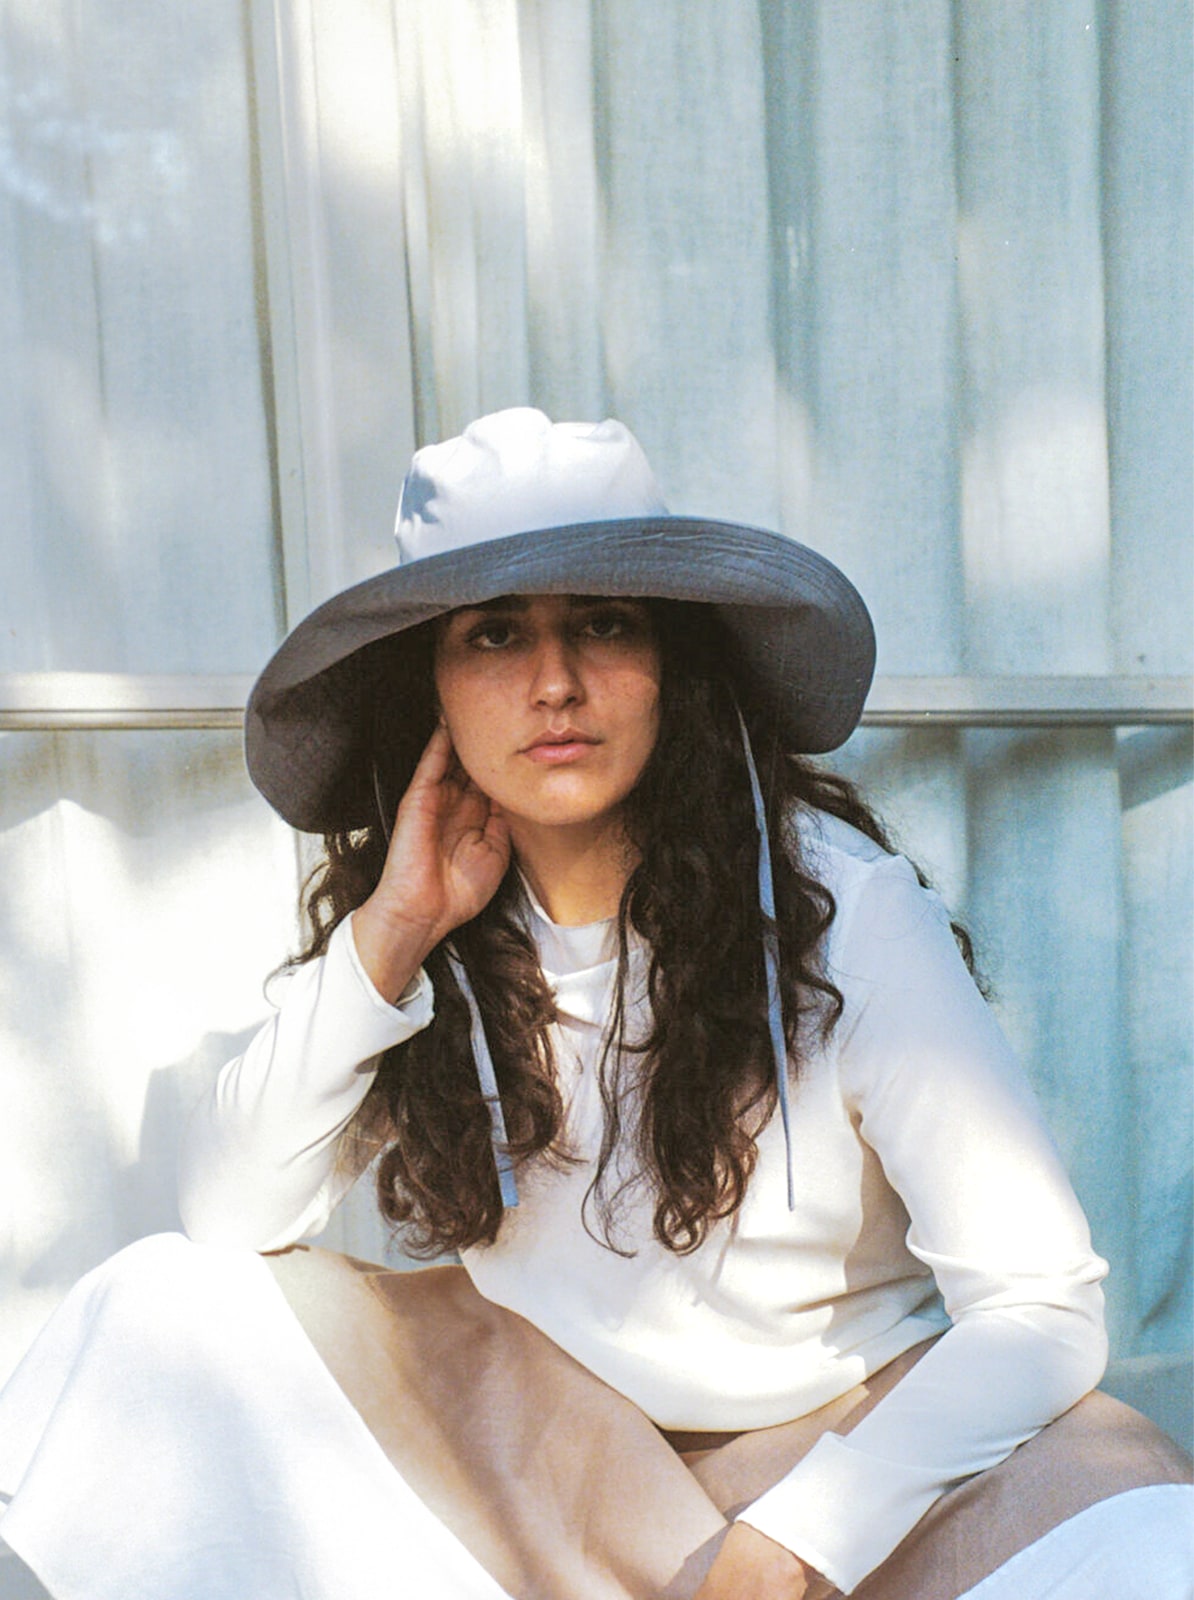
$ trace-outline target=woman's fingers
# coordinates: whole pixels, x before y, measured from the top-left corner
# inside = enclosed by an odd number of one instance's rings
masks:
[[[489,812],[484,831],[484,837],[488,843],[503,850],[508,854],[510,846],[510,834],[509,823],[499,808],[491,802]]]
[[[505,818],[497,811],[484,793],[471,784],[463,793],[444,820],[444,841],[446,854],[451,857],[461,845],[467,850],[481,848],[486,852],[495,851],[507,857],[509,853],[509,828]]]
[[[694,1600],[830,1600],[833,1589],[821,1576],[805,1566],[794,1554],[745,1523],[734,1522],[696,1595]]]
[[[399,806],[381,878],[371,898],[384,920],[398,927],[404,940],[409,927],[425,928],[432,943],[481,910],[497,890],[510,860],[509,826],[459,765],[448,729],[441,722],[430,735]]]
[[[441,723],[430,736],[400,803],[379,883],[353,917],[354,936],[367,972],[380,993],[399,994],[414,969],[443,938],[482,909],[499,887],[511,857],[508,824],[460,768],[448,729]]]
[[[454,756],[454,749],[448,727],[441,721],[436,726],[426,744],[414,771],[409,788],[440,783],[448,775]]]
[[[435,729],[426,744],[398,807],[390,852],[391,856],[401,856],[408,841],[418,850],[425,849],[456,814],[468,782],[457,761],[449,732],[441,722]]]

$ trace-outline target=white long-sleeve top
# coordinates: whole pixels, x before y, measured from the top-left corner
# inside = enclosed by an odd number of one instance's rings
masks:
[[[743,1206],[687,1257],[666,1251],[652,1238],[650,1197],[633,1189],[619,1217],[616,1254],[585,1228],[582,1209],[602,1131],[597,1069],[616,971],[613,925],[561,928],[532,903],[530,929],[559,1012],[552,1039],[576,1166],[532,1165],[519,1171],[520,1200],[493,1245],[464,1251],[464,1264],[483,1295],[520,1313],[664,1427],[699,1431],[759,1428],[804,1415],[842,1394],[928,1335],[949,1330],[846,1439],[827,1434],[789,1475],[740,1514],[849,1592],[880,1563],[948,1486],[998,1461],[1096,1385],[1106,1358],[1100,1282],[1106,1270],[1026,1082],[959,956],[939,899],[919,886],[911,868],[836,819],[813,813],[800,821],[804,855],[837,902],[824,962],[846,1005],[826,1045],[810,1042],[791,1092],[797,1209],[787,1208],[785,1138],[777,1115],[759,1136],[759,1159]],[[274,1249],[321,1229],[350,1180],[335,1165],[339,1140],[372,1080],[378,1053],[428,1025],[434,1001],[424,975],[391,1007],[374,991],[343,923],[324,957],[296,971],[277,1012],[196,1110],[183,1151],[182,1218],[193,1238]],[[628,1035],[632,1039],[648,953],[632,949]]]

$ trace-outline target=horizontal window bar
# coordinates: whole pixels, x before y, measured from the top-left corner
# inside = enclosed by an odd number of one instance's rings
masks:
[[[251,675],[167,675],[46,671],[0,675],[0,730],[18,730],[239,728],[243,722],[243,707],[255,678]]]
[[[864,725],[876,727],[948,726],[1023,727],[1176,724],[1194,721],[1194,681],[1182,676],[1006,676],[879,677],[874,684],[863,717]],[[0,675],[0,730],[237,728],[242,724],[244,703],[254,680],[251,675],[163,675],[41,672]]]
[[[1194,720],[1194,679],[1182,676],[1089,676],[1001,676],[881,677],[875,680],[863,715],[864,726],[907,726],[921,725],[1001,727],[1099,726],[1178,724]]]

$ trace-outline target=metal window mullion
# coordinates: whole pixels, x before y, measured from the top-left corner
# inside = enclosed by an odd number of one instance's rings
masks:
[[[252,675],[158,675],[52,672],[0,674],[0,730],[14,731],[152,728],[156,729],[239,728],[243,725],[243,708],[253,681]]]
[[[1091,676],[923,677],[879,677],[872,686],[862,724],[873,727],[905,727],[921,725],[1025,728],[1178,724],[1194,719],[1194,682],[1180,676]]]
[[[1194,721],[1194,693],[1189,679],[1182,677],[1054,678],[880,677],[874,684],[862,724],[871,727],[1053,727],[1175,725]],[[244,704],[253,681],[251,675],[148,675],[44,672],[0,675],[0,729],[236,728],[242,724]]]

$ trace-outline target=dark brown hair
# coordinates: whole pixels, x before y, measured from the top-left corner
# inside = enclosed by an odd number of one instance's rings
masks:
[[[619,979],[599,1076],[605,1115],[603,1142],[586,1208],[613,1249],[624,1182],[611,1190],[614,1153],[653,1194],[655,1236],[668,1249],[685,1254],[741,1204],[756,1161],[756,1136],[775,1110],[776,1093],[767,1019],[757,878],[757,833],[738,721],[739,707],[751,734],[771,833],[783,1001],[790,1060],[797,1070],[809,1047],[832,1032],[844,1003],[821,963],[823,940],[835,912],[833,896],[803,862],[795,820],[803,807],[829,812],[890,849],[884,829],[849,782],[780,749],[774,722],[711,607],[651,601],[662,658],[660,737],[625,810],[627,834],[638,855],[618,909]],[[503,1216],[491,1143],[491,1123],[470,1052],[468,1012],[441,947],[426,961],[437,999],[433,1024],[387,1054],[353,1125],[359,1158],[379,1149],[378,1202],[414,1255],[433,1255],[495,1240]],[[474,987],[491,1045],[512,1160],[570,1162],[549,1035],[555,1008],[524,921],[521,879],[513,865],[492,902],[452,937]],[[391,815],[434,723],[433,630],[428,625],[374,647],[359,661],[363,694],[373,708],[371,736],[359,759],[370,764],[381,815]],[[326,859],[308,881],[305,900],[311,931],[300,961],[322,953],[334,928],[376,886],[384,861],[386,837],[380,825],[326,837]],[[650,1027],[645,1037],[627,1038],[625,987],[631,929],[649,948]]]

